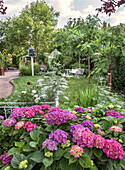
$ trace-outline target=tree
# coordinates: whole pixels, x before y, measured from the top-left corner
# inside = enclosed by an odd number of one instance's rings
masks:
[[[6,14],[6,11],[7,7],[4,8],[3,3],[4,3],[3,0],[0,0],[0,13],[2,14]]]
[[[115,13],[116,11],[117,6],[118,8],[122,5],[125,4],[125,0],[118,0],[120,1],[114,0],[101,0],[99,1],[103,2],[102,7],[96,9],[98,12],[97,16],[98,15],[100,11],[101,12],[103,13],[103,12],[109,15],[110,17],[111,13]]]

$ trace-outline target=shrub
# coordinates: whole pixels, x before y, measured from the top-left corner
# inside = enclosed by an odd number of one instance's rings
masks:
[[[19,70],[20,71],[20,75],[23,76],[27,76],[32,75],[32,71],[31,66],[21,66]],[[34,65],[34,74],[36,75],[40,72],[40,68],[38,64],[36,62]]]

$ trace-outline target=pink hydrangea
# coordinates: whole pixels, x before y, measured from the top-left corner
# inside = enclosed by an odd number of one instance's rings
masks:
[[[13,109],[11,115],[10,113],[10,118],[17,118],[18,119],[20,117],[24,117],[24,114],[22,110],[20,109],[22,108],[17,108],[19,107]]]
[[[77,128],[77,129],[73,131],[73,139],[72,137],[73,142],[77,142],[77,145],[81,145],[79,146],[83,147],[87,146],[89,149],[89,147],[93,147],[94,143],[94,140],[95,134],[88,129],[90,128],[86,128],[85,127],[81,128]]]
[[[107,116],[111,116],[117,118],[121,117],[120,113],[117,112],[113,110],[108,110],[106,114]]]
[[[69,120],[72,120],[77,121],[78,118],[77,117],[74,113],[70,112],[67,113]]]
[[[15,129],[19,129],[24,126],[25,122],[26,121],[21,121],[17,122],[17,124],[15,125]]]
[[[69,151],[70,153],[70,155],[72,155],[76,158],[78,158],[82,156],[82,153],[84,153],[84,149],[83,148],[78,146],[79,145],[73,145],[72,147],[71,145],[71,150]]]
[[[31,122],[26,122],[26,124],[22,127],[25,129],[27,129],[27,131],[31,131],[36,128],[37,128],[37,125],[35,125]]]
[[[72,135],[73,131],[77,129],[78,128],[82,128],[84,127],[80,124],[74,124],[70,127],[70,131]]]
[[[31,110],[36,114],[44,114],[44,112],[42,110],[41,106],[37,105],[33,106],[31,106],[30,109]]]
[[[118,126],[111,126],[109,129],[112,131],[118,132],[122,132],[123,130],[123,128]]]
[[[30,111],[25,112],[26,117],[29,118],[35,116],[35,114],[32,110],[28,110]]]
[[[50,113],[51,112],[57,111],[61,111],[63,110],[59,107],[53,107],[55,108],[50,108],[48,112]]]
[[[12,126],[16,123],[16,119],[14,118],[10,118],[5,120],[4,119],[3,126],[6,126],[4,127],[8,126],[7,127]]]
[[[105,132],[100,130],[101,129],[97,129],[98,134],[103,135],[105,134]]]
[[[124,151],[123,153],[124,149],[120,143],[112,139],[111,140],[107,139],[105,141],[105,144],[102,150],[103,150],[104,154],[105,152],[108,158],[109,157],[113,159],[118,159],[118,158],[122,160],[124,156]]]
[[[41,106],[42,111],[43,110],[50,109],[50,106],[46,104],[45,104]]]
[[[95,139],[94,146],[97,148],[102,149],[104,147],[105,143],[105,139],[100,135],[95,135]]]

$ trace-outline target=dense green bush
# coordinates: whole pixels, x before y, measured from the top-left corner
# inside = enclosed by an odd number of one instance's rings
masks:
[[[19,72],[20,70],[20,75],[23,76],[27,76],[32,75],[32,71],[31,66],[24,66],[24,65],[20,67]],[[34,66],[34,74],[37,75],[40,71],[40,69],[39,65],[35,63]]]

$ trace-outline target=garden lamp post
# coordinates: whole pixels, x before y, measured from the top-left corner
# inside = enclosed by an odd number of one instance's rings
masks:
[[[32,46],[32,44],[29,49],[29,57],[31,57],[31,62],[32,72],[32,76],[34,76],[34,68],[33,61],[33,57],[35,57],[35,50]]]

